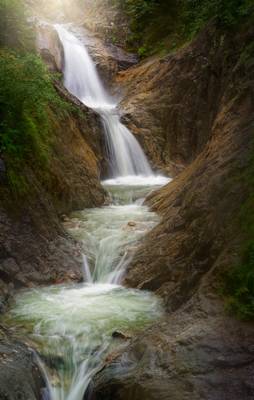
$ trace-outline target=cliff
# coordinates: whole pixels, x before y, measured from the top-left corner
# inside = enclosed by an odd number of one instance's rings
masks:
[[[127,88],[127,98],[124,102],[130,123],[142,139],[147,152],[160,168],[159,154],[164,154],[165,165],[171,162],[182,165],[186,168],[168,185],[148,197],[147,203],[161,215],[161,223],[146,236],[136,252],[126,274],[125,282],[127,286],[154,291],[163,299],[167,313],[163,320],[126,344],[122,353],[113,355],[113,360],[107,363],[94,379],[94,398],[101,399],[185,399],[252,399],[254,392],[251,377],[254,371],[254,359],[251,342],[254,327],[252,323],[241,322],[226,312],[221,289],[225,275],[239,262],[241,245],[247,239],[239,221],[241,207],[250,199],[251,189],[246,179],[251,167],[253,122],[253,54],[247,51],[253,38],[253,30],[243,30],[233,35],[224,35],[211,24],[189,47],[161,60],[151,60],[121,75],[119,79]]]
[[[215,25],[211,25],[188,46],[163,58],[153,57],[126,71],[119,74],[118,83],[123,86],[123,95],[124,120],[142,143],[146,152],[157,168],[167,170],[170,174],[175,174],[191,163],[204,148],[207,142],[211,137],[213,126],[232,72],[240,57],[241,48],[239,44],[243,39],[240,34],[238,38],[217,33]]]
[[[25,117],[29,124],[20,139],[20,144],[17,140],[12,142],[12,130],[3,137],[6,142],[1,151],[0,200],[0,288],[1,305],[3,305],[12,291],[21,287],[36,284],[46,284],[68,280],[81,280],[81,256],[78,247],[66,234],[62,226],[61,215],[69,213],[74,210],[101,205],[105,198],[105,193],[100,183],[100,166],[102,158],[101,143],[101,126],[98,116],[82,105],[64,89],[59,80],[54,78],[55,89],[50,89],[51,105],[46,107],[46,114],[38,114],[41,119],[39,129],[36,127],[37,119],[33,121],[29,117]],[[46,85],[47,74],[44,82],[38,81],[38,85]],[[31,82],[30,77],[23,76],[26,83]],[[54,64],[51,57],[49,66],[51,70]],[[11,66],[17,61],[13,58]],[[22,130],[23,120],[19,124]],[[5,59],[9,62],[8,53]],[[17,75],[17,85],[20,79]],[[45,122],[45,133],[43,130]],[[28,136],[27,140],[24,135]]]
[[[99,160],[100,148],[98,144],[100,140],[99,131],[100,127],[97,117],[83,110],[84,116],[80,117],[75,113],[69,113],[63,120],[59,120],[57,115],[53,115],[54,121],[54,132],[49,164],[50,175],[48,176],[35,165],[25,165],[22,175],[29,183],[29,191],[25,197],[17,199],[3,179],[1,185],[1,196],[0,241],[1,245],[0,258],[1,297],[6,297],[11,289],[34,284],[46,284],[71,279],[77,280],[81,279],[80,265],[81,259],[77,247],[67,236],[62,227],[60,218],[62,214],[67,214],[73,210],[100,205],[104,202],[105,195],[99,180],[100,173]]]

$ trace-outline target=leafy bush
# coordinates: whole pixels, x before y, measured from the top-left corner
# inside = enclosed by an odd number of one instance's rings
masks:
[[[51,145],[51,135],[53,123],[51,115],[55,112],[60,119],[68,108],[66,103],[59,97],[54,88],[52,78],[40,58],[34,51],[33,31],[27,22],[24,3],[19,0],[0,0],[0,29],[1,33],[0,40],[0,157],[4,159],[7,167],[7,176],[9,185],[18,195],[28,190],[24,171],[28,164],[36,169],[47,168]]]
[[[63,115],[66,109],[66,105],[58,96],[52,84],[52,80],[40,58],[33,54],[19,54],[6,50],[0,50],[0,154],[3,154],[8,166],[8,175],[11,182],[15,175],[15,170],[18,170],[23,161],[30,162],[35,161],[37,168],[46,166],[50,147],[50,141],[51,125],[50,114],[51,110],[57,110],[58,115]]]
[[[227,297],[226,302],[228,310],[232,312],[242,319],[249,320],[254,318],[254,241],[250,241],[243,255],[242,263],[233,268],[228,274],[226,278],[225,293]]]
[[[170,50],[182,44],[193,37],[209,20],[213,18],[217,20],[221,27],[230,28],[237,24],[246,17],[253,13],[254,7],[252,0],[119,0],[130,17],[131,21],[132,35],[130,38],[130,45],[133,49],[144,48],[150,49],[150,54],[164,48]]]
[[[216,18],[220,26],[226,28],[230,28],[239,23],[244,17],[248,17],[251,12],[253,12],[254,8],[252,0],[190,0],[186,1],[182,1],[183,10],[184,14],[185,25],[185,32],[192,35],[198,32],[204,25],[208,21],[213,18]]]
[[[42,62],[37,56],[32,54],[20,55],[3,49],[0,53],[0,110],[1,120],[0,124],[1,132],[0,141],[1,151],[12,156],[17,157],[22,154],[37,149],[37,136],[42,137],[46,135],[48,131],[48,121],[47,108],[49,104],[56,104],[58,99],[52,85],[51,79],[48,74],[45,67]]]
[[[239,317],[239,318],[247,320],[254,319],[254,157],[251,158],[247,171],[240,178],[248,189],[249,194],[246,202],[242,204],[240,215],[239,225],[245,239],[243,242],[241,253],[241,261],[226,274],[223,281],[223,293],[226,297],[226,304],[228,309]],[[254,47],[252,47],[252,52],[249,48],[250,53],[249,54],[253,56],[254,52]]]

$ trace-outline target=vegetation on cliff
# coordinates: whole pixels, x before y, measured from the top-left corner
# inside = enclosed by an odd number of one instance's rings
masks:
[[[254,8],[252,0],[154,0],[120,0],[122,5],[127,13],[130,17],[132,34],[129,41],[130,47],[139,51],[140,56],[145,56],[160,51],[166,52],[180,46],[190,39],[205,26],[208,21],[212,19],[216,19],[220,25],[226,28],[237,25],[241,20],[249,16]]]
[[[226,298],[226,306],[229,311],[237,315],[240,319],[249,320],[254,320],[254,232],[254,156],[254,144],[252,141],[252,149],[250,158],[248,162],[248,166],[238,178],[241,182],[247,193],[246,200],[243,204],[239,205],[239,210],[238,221],[239,229],[243,238],[240,253],[240,261],[225,274],[223,282],[223,292]],[[247,45],[243,43],[239,63],[247,72],[251,83],[252,76],[249,69],[254,65],[254,45],[253,41]]]
[[[13,193],[17,195],[30,193],[31,189],[26,181],[26,174],[22,174],[27,164],[34,169],[41,169],[46,180],[49,175],[48,171],[55,114],[60,118],[65,115],[69,106],[59,97],[54,88],[52,78],[40,58],[35,54],[33,29],[27,24],[26,12],[22,2],[18,0],[0,0],[0,157],[6,163],[7,182]],[[219,27],[225,30],[237,30],[238,25],[252,20],[253,10],[253,0],[169,0],[111,0],[116,4],[120,3],[130,19],[132,33],[129,41],[131,49],[138,50],[141,56],[149,55],[160,51],[167,52],[187,42],[213,18]],[[225,285],[224,292],[229,309],[236,313],[240,318],[249,319],[254,317],[254,244],[253,240],[254,230],[254,212],[253,208],[254,186],[252,169],[248,175],[247,184],[250,189],[250,194],[241,214],[244,234],[246,238],[242,251],[243,255],[242,260],[236,267],[232,268],[225,278]],[[241,57],[241,63],[248,63],[253,62],[253,46],[246,49],[243,42]]]
[[[42,62],[34,53],[20,54],[7,50],[0,50],[0,85],[1,123],[0,148],[6,162],[9,182],[14,190],[22,191],[27,190],[21,174],[23,161],[28,162],[34,162],[36,168],[46,167],[50,149],[50,142],[52,123],[50,116],[50,109],[55,109],[64,113],[65,106],[63,102],[57,95],[53,87],[51,79]]]
[[[228,310],[234,313],[241,319],[249,320],[254,318],[254,238],[254,160],[253,158],[250,163],[250,167],[242,178],[249,190],[249,195],[245,203],[242,205],[240,215],[240,228],[244,235],[245,240],[244,240],[242,245],[240,262],[235,266],[226,274],[224,282],[224,293],[226,296],[226,302]]]
[[[51,133],[53,127],[52,112],[56,111],[61,116],[67,108],[66,104],[57,94],[53,85],[52,79],[40,58],[35,53],[32,29],[27,26],[24,6],[18,0],[0,0],[0,27],[2,34],[0,42],[0,147],[0,154],[7,166],[7,180],[10,187],[15,194],[23,194],[30,190],[26,185],[25,178],[22,173],[25,163],[29,163],[35,168],[46,168],[50,151]]]
[[[212,90],[212,107],[202,112],[206,117],[211,114],[216,102],[216,94],[218,89],[211,80],[211,73],[205,74],[201,62],[197,67],[197,76],[191,92],[186,90],[192,78],[191,72],[199,54],[204,54],[207,64],[216,73],[216,79],[221,79],[220,90],[228,90],[231,85],[231,92],[227,100],[228,104],[240,95],[248,97],[247,93],[251,93],[254,59],[253,32],[252,28],[254,5],[252,1],[195,1],[181,2],[181,8],[176,7],[177,2],[149,1],[127,1],[124,2],[132,21],[132,31],[137,33],[133,43],[141,45],[145,43],[150,45],[144,49],[140,48],[141,54],[148,55],[162,49],[168,51],[172,50],[173,37],[177,38],[175,48],[190,39],[210,21],[210,28],[211,34],[207,43],[198,39],[195,42],[198,47],[198,54],[193,51],[194,44],[189,46],[192,50],[190,60],[184,64],[183,57],[184,51],[179,56],[180,69],[175,73],[177,62],[173,63],[173,68],[167,76],[163,75],[162,71],[174,56],[165,59],[163,66],[155,67],[154,80],[156,86],[156,74],[159,69],[160,80],[167,84],[167,93],[171,94],[170,102],[166,103],[169,95],[165,95],[162,89],[158,88],[159,97],[163,98],[163,107],[167,103],[168,111],[172,105],[181,107],[181,114],[178,118],[176,107],[172,113],[173,118],[169,117],[170,112],[165,113],[164,118],[167,122],[164,126],[164,133],[168,129],[182,150],[184,145],[196,135],[203,140],[208,129],[199,113],[202,109],[202,104],[209,107],[209,90]],[[222,286],[227,310],[235,314],[241,319],[249,320],[254,318],[254,217],[253,200],[254,196],[253,163],[246,161],[248,165],[237,179],[235,170],[231,172],[230,177],[236,179],[242,189],[244,204],[238,202],[238,210],[231,215],[231,221],[226,224],[230,226],[235,220],[235,237],[241,239],[238,264],[234,265],[229,262],[227,266],[227,272],[223,274]],[[200,125],[206,129],[200,133],[198,126],[187,132],[187,125],[181,121],[193,121],[190,117],[186,118],[188,111],[196,115]],[[208,79],[210,83],[204,89],[204,97],[200,96],[201,89],[198,94],[198,89],[202,83],[202,79]],[[177,96],[181,89],[179,82],[183,70],[182,78],[186,95],[182,98]],[[229,86],[229,76],[237,70],[237,76]],[[148,116],[153,115],[152,108],[147,100]],[[152,64],[149,59],[149,64],[143,63],[145,71]],[[240,154],[246,149],[245,159],[248,151],[246,142]],[[241,122],[242,115],[240,112],[235,121]],[[230,201],[228,192],[224,199],[229,205]],[[158,40],[151,36],[152,32],[158,33]],[[238,131],[244,136],[244,124]],[[192,147],[191,142],[186,151],[191,152]],[[161,19],[165,21],[165,29],[162,28]],[[155,136],[156,128],[153,128],[152,141]],[[199,101],[196,114],[194,104]],[[202,240],[208,240],[204,231]],[[175,151],[176,143],[170,145]],[[167,11],[172,6],[172,15]],[[178,129],[183,124],[183,133]],[[244,123],[248,125],[246,113]],[[231,182],[233,192],[235,182]],[[226,64],[228,69],[226,73],[224,69]],[[176,93],[176,97],[172,98],[172,93]],[[141,84],[137,91],[142,91]],[[187,142],[180,142],[182,137]],[[198,216],[202,215],[201,208]],[[229,236],[225,241],[230,242]],[[223,167],[223,172],[228,168]],[[152,81],[152,75],[148,78]],[[203,48],[199,47],[202,42]],[[192,185],[191,191],[195,190]],[[217,205],[216,210],[221,206]],[[172,24],[168,22],[172,19]],[[201,230],[199,226],[199,235]]]

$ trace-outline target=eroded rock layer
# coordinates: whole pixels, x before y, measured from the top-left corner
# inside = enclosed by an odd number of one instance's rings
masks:
[[[229,37],[216,33],[210,28],[189,47],[163,61],[151,61],[129,72],[134,79],[128,90],[133,89],[134,95],[127,100],[126,107],[130,109],[129,118],[134,127],[136,120],[143,121],[137,129],[137,135],[142,135],[148,153],[154,148],[149,139],[154,134],[154,146],[159,146],[157,136],[164,144],[166,159],[170,155],[175,163],[190,165],[169,184],[149,197],[148,204],[161,215],[161,223],[149,233],[138,249],[127,272],[125,285],[155,291],[164,301],[167,314],[165,319],[130,342],[121,354],[115,355],[96,376],[93,382],[94,398],[98,400],[119,399],[163,399],[226,400],[251,399],[254,395],[254,388],[251,380],[254,372],[254,358],[251,338],[254,332],[253,324],[242,323],[227,315],[220,292],[221,274],[230,269],[238,260],[240,244],[243,238],[239,226],[239,213],[242,205],[249,197],[249,188],[245,181],[252,152],[253,124],[254,74],[253,63],[244,61],[242,54],[253,38],[253,31]],[[147,92],[137,93],[142,86],[142,73],[146,78]],[[144,130],[143,125],[148,118],[149,123]]]
[[[34,351],[18,341],[10,337],[10,334],[1,327],[0,328],[0,366],[1,370],[0,379],[0,398],[4,400],[35,400],[47,398],[47,384],[43,373],[38,366],[36,355]]]
[[[241,35],[233,36],[218,32],[214,25],[210,24],[204,32],[200,34],[196,40],[185,48],[163,58],[154,57],[120,74],[118,80],[119,84],[124,87],[124,99],[122,104],[124,108],[124,120],[129,126],[143,145],[146,152],[154,163],[155,167],[167,170],[171,175],[181,171],[182,167],[187,166],[204,148],[207,142],[212,136],[213,129],[219,110],[221,110],[223,98],[230,85],[235,85],[232,75],[233,71],[239,60],[241,49],[241,43],[247,39]],[[250,38],[253,33],[249,32]]]
[[[27,163],[25,170],[21,172],[29,183],[30,195],[18,200],[12,193],[3,176],[1,181],[0,220],[0,296],[3,303],[12,291],[23,286],[30,286],[34,284],[46,284],[81,279],[81,254],[76,244],[67,236],[62,227],[60,218],[62,214],[67,214],[73,210],[101,205],[105,198],[105,193],[100,183],[100,161],[101,157],[100,140],[100,123],[97,117],[71,97],[60,84],[56,83],[58,92],[76,107],[74,111],[68,113],[63,120],[53,113],[51,117],[53,121],[54,130],[51,140],[51,146],[48,170],[51,174],[45,177],[45,172]],[[77,104],[81,108],[78,112]]]

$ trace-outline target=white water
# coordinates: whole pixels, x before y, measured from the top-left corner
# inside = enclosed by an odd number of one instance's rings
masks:
[[[152,187],[134,186],[130,197],[130,186],[104,186],[111,191],[112,199],[117,199],[110,206],[94,209],[89,209],[73,213],[69,221],[65,222],[66,229],[82,244],[84,253],[84,277],[87,283],[72,286],[62,285],[30,290],[22,292],[17,296],[7,321],[11,326],[16,325],[19,333],[31,345],[36,348],[48,380],[48,394],[51,400],[82,400],[90,381],[95,374],[103,365],[109,354],[119,351],[126,341],[112,338],[112,333],[119,332],[131,336],[162,316],[163,312],[158,298],[151,293],[125,288],[116,283],[120,281],[130,257],[131,250],[145,233],[158,223],[158,216],[137,201],[133,203],[133,198],[146,195]]]
[[[113,338],[112,333],[121,331],[128,336],[145,327],[161,316],[163,312],[158,298],[150,293],[127,289],[119,285],[138,240],[158,223],[158,216],[141,203],[145,196],[154,188],[167,183],[169,179],[153,175],[150,167],[139,144],[127,128],[121,124],[117,111],[117,106],[106,93],[100,81],[92,61],[82,43],[61,26],[56,26],[65,51],[65,84],[68,90],[80,99],[83,103],[97,111],[101,116],[104,125],[110,159],[114,178],[106,180],[103,184],[110,194],[112,202],[109,206],[95,209],[89,209],[74,213],[65,224],[65,228],[81,243],[83,250],[83,271],[85,283],[71,286],[64,285],[30,290],[22,292],[18,295],[6,323],[17,326],[21,336],[37,349],[44,370],[48,379],[48,394],[51,400],[82,400],[92,377],[103,365],[108,355],[120,350],[123,345],[123,340]]]
[[[96,68],[88,52],[82,42],[60,24],[55,26],[64,49],[64,57],[65,61],[64,68],[64,81],[66,88],[82,102],[87,106],[95,110],[101,117],[105,133],[108,156],[110,163],[110,169],[114,177],[120,176],[137,175],[148,177],[153,175],[151,168],[141,147],[136,139],[128,129],[121,123],[117,108],[117,104],[112,97],[107,94],[97,73]]]
[[[16,305],[11,312],[12,326],[15,322],[20,334],[23,334],[27,342],[36,347],[48,379],[49,386],[48,390],[51,400],[82,400],[91,378],[101,367],[109,352],[122,347],[121,341],[111,338],[114,332],[124,332],[128,334],[143,328],[161,315],[161,309],[157,299],[153,295],[135,290],[128,290],[116,285],[98,283],[72,286],[56,286],[31,290],[20,294],[16,299]]]
[[[86,282],[115,283],[119,284],[129,262],[137,241],[144,235],[144,233],[151,229],[158,223],[159,219],[155,213],[149,211],[149,208],[139,203],[140,196],[144,197],[152,188],[134,186],[132,189],[128,186],[110,186],[104,184],[105,188],[111,193],[113,204],[104,207],[92,209],[87,209],[73,213],[70,220],[64,224],[66,229],[78,240],[82,243],[84,255],[83,263],[84,279]]]

